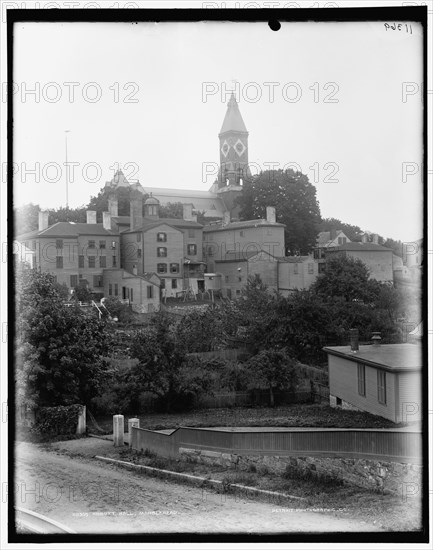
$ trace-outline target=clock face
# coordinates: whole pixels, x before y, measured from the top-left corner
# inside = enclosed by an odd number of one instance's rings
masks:
[[[239,157],[243,155],[246,149],[246,147],[243,142],[239,139],[238,139],[234,146],[234,148],[236,152]]]
[[[221,151],[225,158],[226,157],[227,157],[230,147],[226,140],[225,140],[221,148]]]

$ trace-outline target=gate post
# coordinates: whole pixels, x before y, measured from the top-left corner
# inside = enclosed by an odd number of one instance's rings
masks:
[[[129,447],[132,447],[132,427],[139,427],[140,422],[138,418],[132,418],[128,419],[128,427],[129,443]]]
[[[113,415],[113,436],[114,446],[124,446],[124,415]]]

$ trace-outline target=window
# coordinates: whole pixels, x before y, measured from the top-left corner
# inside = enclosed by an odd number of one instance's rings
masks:
[[[167,242],[167,234],[162,232],[158,232],[160,233],[157,233],[157,242]]]
[[[63,268],[63,257],[61,256],[57,256],[56,259],[56,268]]]
[[[197,245],[195,244],[188,244],[187,249],[188,256],[189,255],[196,255],[197,253]]]
[[[114,285],[114,295],[117,296],[118,296],[118,285],[116,282]]]
[[[193,229],[188,229],[188,237],[191,238],[195,238],[195,230]]]
[[[106,241],[104,240],[100,240],[99,243],[99,248],[101,249],[105,249],[106,247]]]
[[[111,283],[109,283],[108,288],[109,297],[110,296],[112,296],[113,291],[113,287]]]
[[[167,273],[167,264],[163,263],[158,263],[157,266],[157,272],[160,273]]]
[[[33,250],[36,250],[36,241],[32,241],[32,246]]]
[[[70,284],[71,288],[74,288],[78,286],[78,276],[76,275],[71,275],[70,278]]]
[[[207,249],[207,253],[209,256],[213,256],[213,248],[212,246],[208,246]]]
[[[241,282],[242,282],[242,277],[240,276],[238,276],[238,281]]]
[[[161,290],[166,288],[166,280],[162,278],[160,280],[160,286]]]
[[[140,249],[137,249],[137,258],[141,258],[142,256],[142,249],[138,248]]]
[[[318,249],[314,249],[313,254],[314,259],[319,259],[320,257],[320,250]]]
[[[165,247],[158,247],[157,250],[157,257],[167,257],[167,248]]]
[[[106,256],[101,256],[99,259],[100,268],[106,268]]]
[[[314,272],[314,264],[312,263],[308,263],[308,272],[309,274],[313,274]]]
[[[177,279],[172,279],[171,285],[172,287],[172,289],[177,289]]]
[[[319,263],[318,266],[318,273],[320,274],[325,272],[325,267],[326,269],[325,263]]]
[[[147,297],[148,299],[152,299],[153,297],[153,286],[149,285],[147,287]]]
[[[84,255],[79,255],[78,267],[80,268],[84,268]]]
[[[102,276],[100,275],[96,275],[94,276],[93,277],[93,287],[96,288],[102,287]]]
[[[61,239],[57,239],[56,242],[56,248],[59,249],[63,249],[63,240]]]
[[[377,370],[377,375],[378,395],[378,399],[379,403],[384,404],[386,404],[386,372],[381,370]]]
[[[113,268],[117,267],[117,256],[113,255],[112,258],[112,266]]]
[[[225,282],[228,283],[229,281],[229,276],[227,275],[225,275]]]
[[[88,248],[93,248],[91,249],[95,248],[95,241],[93,240],[89,240],[88,243]]]
[[[88,267],[91,268],[95,268],[95,263],[96,265],[95,258],[94,256],[90,256],[88,259]]]
[[[141,233],[136,233],[136,241],[139,242],[141,241]]]
[[[294,274],[298,274],[299,272],[299,267],[297,263],[295,263],[294,266]]]
[[[112,249],[116,249],[116,242],[114,241],[112,241],[111,247]]]
[[[365,365],[361,364],[357,364],[358,376],[358,394],[362,396],[365,396],[366,392],[365,385]]]
[[[133,302],[133,290],[131,287],[130,292],[130,301]]]
[[[83,275],[81,274],[78,275],[79,280],[83,279]]]
[[[179,273],[179,264],[177,263],[171,263],[170,266],[170,273]]]
[[[241,293],[240,289],[237,289],[236,291],[236,295],[240,295]]]

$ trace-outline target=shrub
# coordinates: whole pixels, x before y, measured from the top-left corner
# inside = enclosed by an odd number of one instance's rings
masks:
[[[68,434],[74,434],[77,428],[78,416],[82,410],[82,406],[78,404],[77,405],[50,407],[44,407],[38,410],[35,424],[32,429],[36,433],[53,435]]]

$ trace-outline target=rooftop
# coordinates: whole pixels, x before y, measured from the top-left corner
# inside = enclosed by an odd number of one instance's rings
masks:
[[[180,218],[169,218],[149,219],[144,218],[141,226],[135,229],[122,232],[122,234],[127,233],[131,233],[139,231],[146,231],[154,228],[160,226],[158,225],[166,224],[176,228],[195,228],[199,229],[203,227],[202,225],[194,221],[185,220]]]
[[[285,227],[285,225],[277,222],[270,222],[265,219],[257,219],[255,220],[250,220],[235,222],[231,222],[224,225],[220,223],[212,223],[204,227],[203,232],[209,232],[231,230],[255,227]]]
[[[392,249],[377,244],[371,243],[349,242],[351,243],[346,243],[342,245],[336,246],[331,247],[327,252],[350,251],[383,251],[392,252]]]
[[[359,345],[359,351],[355,352],[351,351],[350,346],[339,346],[325,347],[323,350],[332,355],[343,357],[354,362],[361,362],[371,366],[380,367],[390,371],[413,371],[420,370],[423,364],[422,357],[422,350],[419,344],[404,343],[400,344]]]
[[[233,92],[227,105],[227,109],[226,113],[221,130],[220,129],[220,134],[231,131],[241,132],[248,133],[244,122],[241,115],[238,104],[235,97]]]
[[[41,231],[35,231],[31,233],[19,236],[20,241],[21,240],[29,237],[30,235],[34,237],[75,237],[79,235],[94,235],[107,236],[118,235],[115,231],[104,229],[103,224],[92,224],[68,222],[58,222]]]

